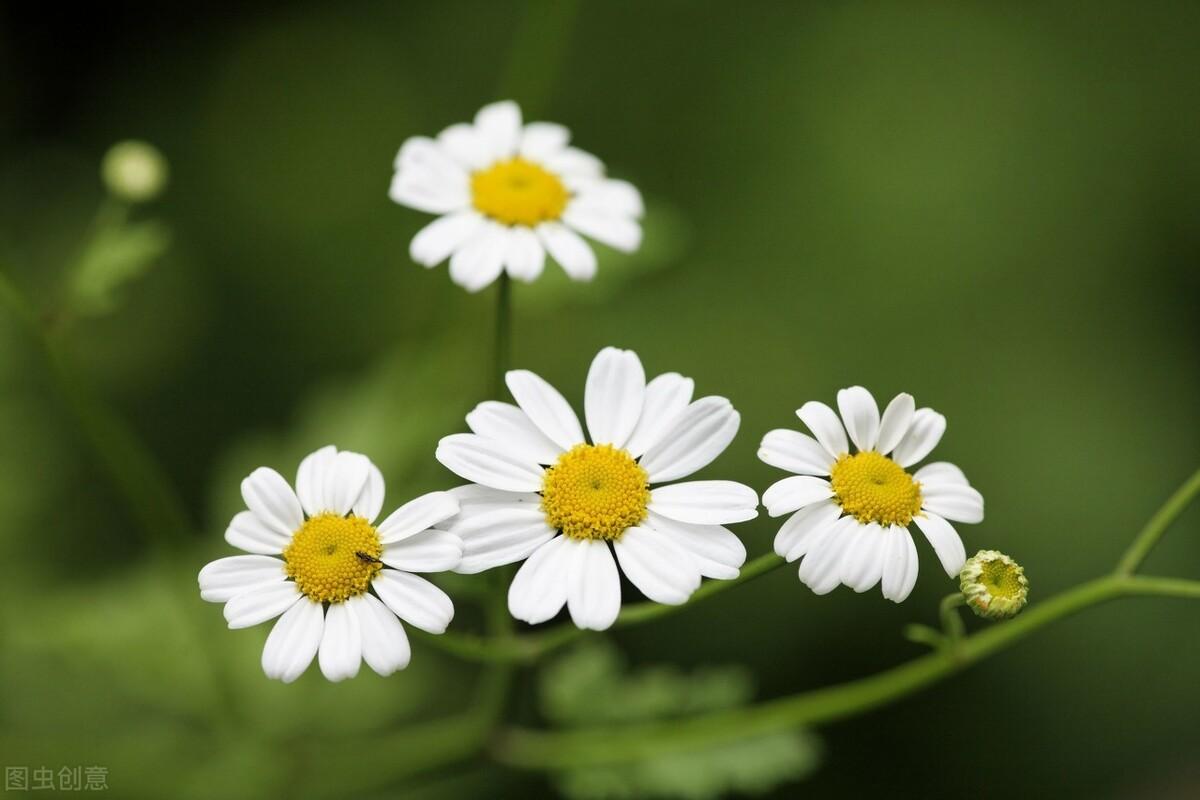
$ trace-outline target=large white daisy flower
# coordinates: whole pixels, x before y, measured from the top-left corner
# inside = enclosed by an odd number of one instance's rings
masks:
[[[862,593],[881,581],[883,596],[901,603],[915,586],[919,559],[907,526],[914,521],[933,547],[948,576],[956,577],[965,563],[964,545],[950,522],[977,523],[983,520],[983,499],[957,467],[944,461],[927,464],[910,475],[907,469],[924,459],[938,443],[946,429],[946,418],[929,408],[916,409],[912,395],[901,393],[891,401],[881,416],[874,398],[864,387],[855,386],[837,392],[841,419],[829,406],[812,400],[796,412],[815,437],[787,429],[770,431],[763,439],[758,455],[763,462],[797,474],[774,483],[762,496],[770,517],[792,514],[777,533],[774,550],[790,562],[803,557],[798,577],[817,594],[829,593],[840,583]],[[857,451],[850,454],[847,432]]]
[[[637,249],[641,241],[642,198],[636,188],[626,182],[605,178],[603,164],[593,156],[568,144],[570,132],[561,125],[544,122],[523,123],[518,104],[507,100],[483,107],[473,122],[450,125],[435,138],[421,137],[408,138],[399,151],[389,194],[394,202],[440,216],[416,234],[409,249],[413,260],[430,268],[449,258],[451,279],[471,292],[490,285],[504,270],[515,279],[529,282],[541,275],[547,251],[574,280],[591,280],[597,267],[595,254],[579,233],[626,253]]]
[[[410,658],[410,646],[400,620],[432,633],[443,633],[453,616],[453,603],[442,590],[412,572],[441,572],[458,566],[463,544],[454,534],[430,528],[458,512],[458,501],[447,492],[428,493],[402,506],[377,525],[373,524],[385,500],[382,474],[366,456],[326,446],[305,458],[299,466],[295,492],[278,472],[264,466],[254,471],[240,485],[248,509],[235,515],[224,536],[230,544],[250,554],[222,558],[208,564],[198,573],[202,600],[225,603],[224,615],[231,629],[248,627],[279,617],[267,639],[261,662],[266,675],[290,683],[304,672],[316,654],[324,676],[334,682],[357,675],[362,660],[382,676],[406,667]]]
[[[736,578],[747,553],[739,539],[723,526],[757,517],[757,494],[746,485],[722,480],[692,481],[652,487],[690,475],[713,461],[733,439],[741,418],[726,398],[710,396],[692,402],[693,380],[668,372],[648,382],[636,353],[606,347],[594,358],[586,381],[584,409],[591,442],[587,443],[577,416],[560,393],[534,373],[520,370],[507,373],[507,384],[518,405],[484,401],[466,417],[473,433],[450,435],[439,442],[437,460],[474,484],[451,491],[461,502],[460,514],[439,526],[462,537],[465,555],[457,571],[469,573],[524,560],[509,589],[508,602],[512,616],[533,624],[553,618],[566,605],[577,627],[603,630],[612,625],[620,610],[621,592],[617,566],[648,599],[667,604],[684,604],[705,577]]]

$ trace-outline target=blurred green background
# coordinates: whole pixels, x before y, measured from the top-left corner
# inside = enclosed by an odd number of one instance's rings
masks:
[[[570,285],[552,265],[537,286],[516,286],[515,364],[541,373],[579,404],[588,362],[604,344],[637,349],[650,373],[679,370],[741,409],[742,434],[704,476],[737,478],[762,489],[779,475],[754,458],[758,438],[771,427],[797,427],[792,409],[860,382],[882,399],[906,390],[950,419],[938,456],[961,465],[988,500],[987,521],[962,528],[968,549],[1001,548],[1026,566],[1033,602],[1110,569],[1133,533],[1197,464],[1200,336],[1200,7],[1193,3],[584,3],[573,21],[551,4],[453,3],[240,4],[238,12],[105,3],[70,19],[58,8],[5,4],[0,29],[0,269],[56,321],[65,278],[103,195],[97,164],[110,143],[132,136],[155,142],[171,161],[169,193],[134,215],[169,226],[170,248],[149,273],[121,288],[116,309],[61,326],[84,377],[144,437],[171,475],[194,522],[182,556],[157,556],[58,396],[35,340],[6,312],[0,319],[0,762],[7,766],[106,765],[114,797],[520,797],[551,795],[565,782],[475,761],[400,784],[388,777],[388,736],[462,707],[478,671],[418,641],[406,672],[330,685],[314,669],[291,687],[265,680],[257,663],[269,626],[229,633],[217,607],[199,601],[194,572],[229,549],[220,536],[239,504],[238,480],[261,463],[291,475],[303,454],[329,442],[371,454],[388,478],[390,504],[458,481],[433,460],[434,447],[487,392],[494,289],[473,297],[407,258],[408,240],[429,218],[388,202],[392,158],[403,140],[465,119],[506,89],[642,189],[649,206],[644,250],[630,258],[604,252],[596,284]],[[776,796],[1193,797],[1200,795],[1200,633],[1196,606],[1173,600],[1125,600],[1055,625],[960,676],[876,713],[821,729],[814,772],[775,787]],[[684,674],[722,664],[734,694],[770,697],[869,674],[922,653],[899,635],[904,623],[934,621],[937,599],[953,588],[921,541],[922,578],[903,606],[844,589],[818,599],[787,569],[670,618],[610,636],[633,669],[669,664]],[[1147,572],[1200,578],[1200,514],[1193,508],[1151,557]],[[546,677],[520,676],[511,714],[525,724],[547,724]],[[768,550],[778,522],[763,518],[737,528],[752,555]],[[479,629],[466,581],[455,583],[458,630]]]

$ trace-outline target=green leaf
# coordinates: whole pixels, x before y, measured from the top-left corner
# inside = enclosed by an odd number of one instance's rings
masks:
[[[164,224],[154,221],[100,227],[86,248],[69,280],[69,291],[73,311],[85,315],[100,315],[112,312],[117,306],[116,292],[123,285],[147,272],[166,252],[170,243],[170,232]]]

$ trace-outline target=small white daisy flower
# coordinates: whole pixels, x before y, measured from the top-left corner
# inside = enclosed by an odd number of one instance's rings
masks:
[[[651,487],[688,476],[713,461],[731,443],[741,419],[727,399],[711,395],[692,402],[693,380],[670,372],[648,382],[636,353],[606,347],[594,358],[586,381],[584,409],[591,443],[587,442],[577,416],[560,393],[534,373],[520,370],[507,373],[507,384],[518,405],[484,401],[466,417],[473,433],[445,436],[437,450],[438,461],[475,484],[452,490],[462,505],[459,515],[439,526],[462,537],[465,555],[457,571],[469,573],[524,560],[510,587],[507,600],[513,617],[533,624],[551,619],[566,605],[577,627],[601,630],[613,625],[621,605],[619,569],[647,598],[663,604],[683,604],[700,585],[702,576],[724,579],[736,578],[747,554],[741,541],[722,525],[756,518],[758,495],[748,486],[720,479]]]
[[[334,682],[357,675],[362,660],[382,676],[406,667],[411,651],[401,620],[432,633],[443,633],[453,616],[452,600],[431,582],[410,573],[448,571],[459,564],[463,545],[455,535],[430,528],[458,512],[458,501],[447,492],[428,493],[400,507],[377,526],[373,524],[383,506],[384,484],[381,473],[366,456],[326,446],[305,458],[299,466],[295,492],[277,471],[263,466],[242,481],[241,492],[248,509],[235,515],[225,534],[228,543],[253,555],[228,556],[207,564],[199,573],[201,596],[205,601],[225,603],[224,615],[231,629],[244,628],[278,617],[263,649],[262,666],[267,676],[291,683],[303,673],[316,654],[324,676]]]
[[[763,462],[797,474],[774,483],[762,496],[770,517],[792,514],[779,531],[774,543],[775,551],[790,562],[803,557],[798,577],[817,594],[828,593],[841,583],[861,593],[882,582],[882,595],[898,604],[910,594],[918,574],[918,556],[907,526],[914,521],[933,547],[948,576],[957,577],[965,562],[965,548],[950,522],[977,523],[983,520],[984,501],[957,466],[944,462],[930,463],[910,474],[907,469],[924,459],[939,442],[946,428],[946,418],[929,408],[916,409],[913,396],[903,393],[893,399],[881,416],[872,394],[858,385],[837,392],[841,419],[829,406],[812,400],[796,412],[816,438],[791,430],[774,430],[765,435],[758,454]],[[849,452],[847,432],[857,451]]]
[[[504,270],[515,279],[531,282],[541,274],[547,251],[574,280],[590,280],[596,272],[596,255],[579,233],[626,253],[638,249],[643,235],[639,221],[644,212],[641,195],[630,183],[605,178],[603,164],[592,155],[568,145],[570,134],[564,126],[545,122],[522,123],[520,107],[510,100],[484,106],[473,122],[450,125],[435,138],[413,137],[404,142],[397,157],[389,195],[394,202],[439,216],[413,238],[409,251],[414,261],[430,268],[449,258],[451,280],[472,292],[488,287]]]

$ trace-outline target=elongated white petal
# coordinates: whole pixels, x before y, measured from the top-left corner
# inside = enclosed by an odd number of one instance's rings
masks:
[[[322,672],[329,681],[337,682],[357,675],[361,662],[362,654],[362,638],[358,617],[345,602],[330,604],[327,611],[323,635],[318,651],[318,661]]]
[[[945,483],[922,487],[923,510],[931,511],[951,521],[974,524],[982,521],[984,517],[984,501],[982,495],[972,487]]]
[[[592,444],[608,444],[622,449],[632,432],[642,412],[646,383],[644,370],[639,358],[633,351],[607,347],[599,352],[591,364],[585,385],[585,416]]]
[[[405,141],[398,152],[394,165],[397,171],[416,178],[423,183],[432,183],[450,185],[457,191],[465,190],[468,180],[467,170],[438,142],[433,139],[422,136],[414,136]]]
[[[568,227],[560,223],[547,222],[538,226],[536,231],[542,243],[550,255],[564,270],[570,278],[579,281],[589,281],[594,277],[597,264],[595,254],[589,245],[576,233]]]
[[[874,522],[864,526],[859,526],[857,531],[842,557],[841,574],[842,583],[858,593],[865,592],[880,582],[883,572],[886,543],[884,529]]]
[[[459,504],[459,514],[435,526],[456,533],[458,526],[464,524],[476,515],[490,513],[497,510],[516,506],[536,509],[540,508],[541,495],[531,492],[520,493],[499,490],[477,484],[468,484],[448,490]]]
[[[519,154],[524,158],[538,161],[552,156],[566,147],[569,142],[570,134],[568,129],[559,124],[543,122],[530,122],[525,125],[521,135],[519,147]]]
[[[918,572],[918,556],[911,535],[906,528],[899,526],[891,526],[885,533],[885,549],[882,578],[882,591],[885,598],[897,603],[903,602],[911,592],[915,584]]]
[[[814,541],[808,553],[804,558],[798,571],[799,579],[816,594],[823,595],[833,590],[840,583],[842,558],[846,548],[852,538],[850,534],[859,524],[853,517],[842,517],[818,539]]]
[[[558,533],[546,523],[545,515],[537,504],[517,503],[493,508],[485,513],[474,514],[453,524],[449,529],[462,539],[464,551],[462,560],[455,571],[460,573],[471,574],[524,559]]]
[[[909,429],[894,450],[892,458],[903,467],[907,467],[920,461],[930,453],[941,439],[946,429],[946,420],[944,416],[928,408],[923,408],[916,411]]]
[[[791,562],[805,555],[813,542],[835,523],[841,514],[841,508],[832,500],[824,500],[808,506],[796,512],[781,526],[774,540],[774,549],[776,553]]]
[[[957,577],[965,563],[966,557],[963,542],[953,527],[943,518],[935,514],[927,512],[913,518],[914,520],[934,549],[943,568],[950,577]]]
[[[465,417],[468,427],[476,434],[499,441],[531,462],[548,465],[554,463],[563,450],[537,427],[523,410],[512,404],[495,401],[484,401]]]
[[[397,569],[412,572],[437,572],[451,570],[458,566],[462,556],[463,548],[461,540],[453,534],[438,530],[426,530],[384,545],[381,560],[386,564]]]
[[[544,247],[534,231],[522,226],[516,226],[509,229],[508,242],[505,259],[505,269],[514,279],[529,283],[537,279],[543,271],[546,253]]]
[[[506,384],[517,403],[539,429],[562,449],[567,450],[584,441],[583,432],[577,417],[563,396],[551,385],[535,373],[525,370],[511,370],[506,375]]]
[[[848,452],[849,448],[845,430],[836,413],[827,405],[818,401],[809,401],[796,411],[797,415],[813,434],[816,439],[834,460]]]
[[[226,602],[237,595],[263,585],[284,581],[288,575],[283,560],[266,555],[241,555],[221,558],[209,563],[199,571],[198,578],[202,599],[209,602]]]
[[[354,502],[351,509],[354,514],[373,523],[381,511],[385,493],[385,486],[382,473],[374,463],[368,462],[368,471],[367,478],[358,497]]]
[[[429,223],[416,234],[410,243],[409,252],[411,259],[420,265],[430,268],[444,261],[468,242],[481,233],[485,224],[485,218],[474,209],[454,212],[437,218]]]
[[[652,446],[658,443],[669,430],[681,413],[689,406],[694,390],[694,381],[676,373],[664,373],[654,378],[646,385],[642,410],[636,425],[626,445],[627,451],[635,458],[641,456]]]
[[[381,523],[377,529],[381,542],[385,544],[397,542],[434,526],[454,516],[459,510],[458,500],[451,492],[431,492],[416,498],[398,508]]]
[[[582,178],[571,181],[572,187],[577,191],[572,205],[612,216],[639,218],[644,215],[644,201],[639,191],[631,184],[623,180]]]
[[[718,525],[700,525],[675,521],[651,512],[641,526],[653,530],[656,534],[670,538],[690,555],[703,576],[718,579],[735,579],[746,559],[746,548],[740,539],[728,529]]]
[[[253,512],[247,510],[236,514],[225,532],[225,540],[233,546],[250,553],[269,555],[279,554],[288,546],[291,535],[280,532],[277,527],[268,525]]]
[[[750,487],[731,481],[713,480],[687,482],[659,487],[652,490],[649,510],[668,518],[682,522],[719,525],[740,522],[755,518],[757,514],[758,496]]]
[[[604,168],[602,162],[591,154],[574,147],[566,147],[545,159],[545,166],[552,171],[560,174],[567,183],[574,178],[599,178],[603,176]]]
[[[664,482],[688,476],[709,464],[724,451],[736,434],[740,424],[740,416],[725,397],[709,396],[690,404],[676,419],[671,427],[642,457],[640,464],[647,472],[652,483]]]
[[[899,393],[889,404],[882,416],[876,448],[882,454],[888,454],[897,446],[907,431],[910,425],[915,412],[915,402],[911,394]]]
[[[932,462],[923,466],[913,474],[913,478],[925,486],[938,486],[947,484],[969,486],[968,480],[960,468],[948,462]]]
[[[362,659],[379,675],[386,676],[406,667],[410,661],[411,651],[407,636],[397,616],[377,598],[367,592],[350,598],[346,603],[357,618],[361,636]]]
[[[325,489],[328,475],[337,457],[337,447],[328,445],[315,451],[304,458],[298,467],[296,481],[296,493],[305,513],[313,517],[327,509]]]
[[[764,436],[758,451],[758,458],[768,464],[799,475],[826,476],[830,474],[834,461],[824,447],[813,438],[797,431],[785,429],[777,429],[769,432]]]
[[[565,210],[562,219],[564,223],[580,233],[626,254],[637,250],[642,240],[642,228],[638,221],[626,216],[608,213],[587,205],[572,202]]]
[[[522,564],[510,586],[508,594],[508,606],[513,617],[531,624],[537,624],[553,618],[566,604],[569,564],[573,550],[570,546],[571,540],[565,536],[559,536],[540,547]]]
[[[504,491],[531,492],[541,490],[544,469],[535,462],[505,447],[503,443],[473,434],[454,434],[443,438],[439,443],[435,455],[438,461],[449,469],[465,479]]]
[[[828,480],[812,476],[792,476],[776,482],[763,493],[763,504],[771,517],[781,516],[827,499],[833,496],[833,490]]]
[[[404,169],[395,173],[389,188],[389,196],[394,202],[426,213],[443,214],[464,210],[469,206],[470,198],[467,182],[447,182],[429,172]]]
[[[569,553],[567,583],[567,606],[574,624],[581,629],[606,630],[615,621],[620,609],[620,580],[615,561],[606,542],[599,540],[568,540],[567,546]]]
[[[372,465],[368,458],[361,454],[348,451],[340,451],[335,456],[325,476],[324,498],[326,507],[322,510],[344,515],[350,512],[362,493],[370,475]]]
[[[452,280],[469,292],[478,292],[495,281],[502,271],[508,248],[508,236],[506,227],[490,222],[485,222],[480,231],[453,253],[450,259],[449,273]]]
[[[490,147],[484,138],[476,129],[474,125],[466,123],[458,123],[445,128],[437,137],[438,143],[450,157],[470,171],[476,171],[489,165],[493,159]]]
[[[880,414],[875,400],[868,390],[860,386],[854,386],[838,391],[837,400],[846,430],[859,451],[871,450],[875,448],[880,424]]]
[[[293,581],[273,581],[237,594],[226,603],[224,612],[229,628],[234,629],[249,627],[279,616],[302,597]]]
[[[490,149],[492,157],[497,160],[510,158],[516,153],[522,130],[522,118],[519,106],[511,100],[506,100],[484,106],[475,116],[475,127]]]
[[[293,682],[307,669],[317,652],[322,638],[325,614],[322,604],[303,598],[282,614],[271,630],[264,647],[261,663],[267,677],[289,683]]]
[[[441,589],[426,579],[404,572],[384,568],[372,582],[372,587],[393,614],[417,628],[436,634],[443,633],[453,619],[454,609],[451,598]]]
[[[248,509],[253,512],[262,522],[275,531],[290,538],[291,534],[300,527],[304,520],[302,508],[296,494],[281,475],[273,469],[266,467],[260,467],[252,472],[241,484],[241,492]]]
[[[623,573],[646,597],[656,602],[671,605],[683,604],[699,586],[701,581],[699,567],[689,553],[670,538],[648,528],[631,527],[613,545]]]

